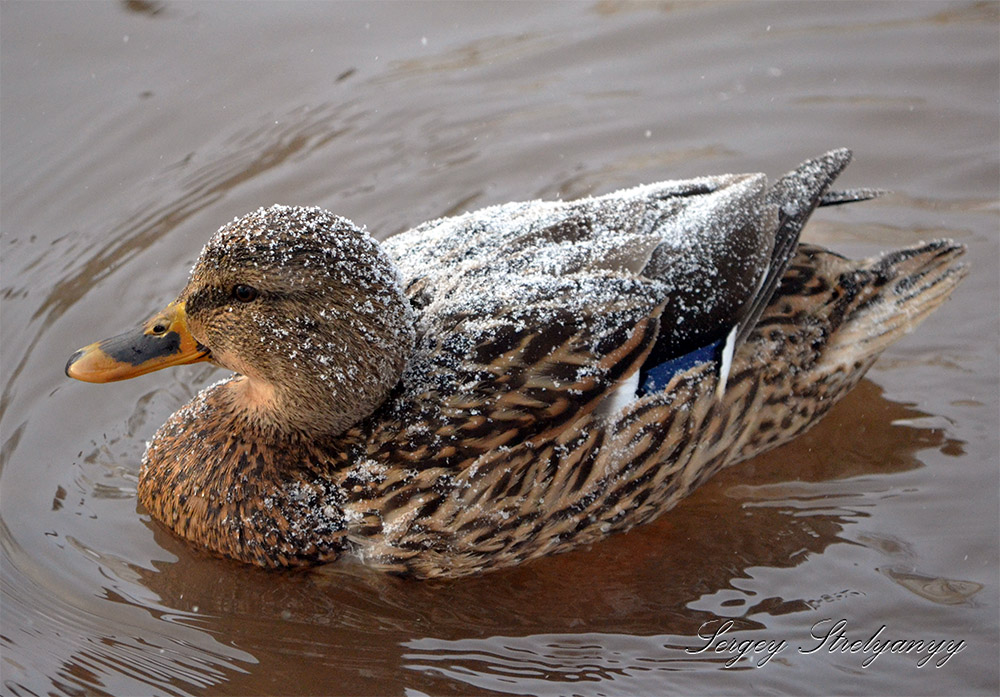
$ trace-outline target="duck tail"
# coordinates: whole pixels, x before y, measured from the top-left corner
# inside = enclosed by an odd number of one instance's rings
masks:
[[[956,261],[965,251],[965,247],[951,240],[937,240],[892,252],[865,261],[852,271],[839,274],[837,285],[844,293],[831,309],[831,333],[825,350],[826,362],[845,364],[874,358],[894,342],[911,331],[946,300],[968,271],[968,265]]]
[[[968,271],[967,265],[956,261],[966,248],[950,240],[939,240],[891,252],[859,262],[809,244],[800,244],[793,262],[742,355],[733,388],[727,390],[731,410],[754,412],[733,450],[720,459],[731,465],[789,441],[811,426],[862,378],[881,352],[920,323],[946,300]],[[766,393],[768,399],[732,406],[754,392]],[[744,360],[757,364],[748,369]],[[740,376],[759,376],[748,380]]]

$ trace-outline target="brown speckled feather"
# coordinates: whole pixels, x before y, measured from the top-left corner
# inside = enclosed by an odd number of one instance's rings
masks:
[[[962,249],[946,243],[934,243],[859,264],[812,246],[802,245],[775,298],[746,344],[739,351],[724,399],[715,399],[716,367],[707,363],[676,378],[666,391],[636,401],[611,423],[584,416],[552,441],[522,443],[507,450],[488,453],[451,477],[449,490],[437,495],[429,491],[420,505],[434,513],[423,517],[418,506],[392,516],[376,541],[368,536],[360,547],[367,564],[422,577],[461,575],[566,550],[651,520],[669,509],[718,470],[785,443],[815,423],[835,402],[854,386],[903,325],[890,318],[923,316],[941,303],[965,272],[952,264]],[[870,324],[871,312],[886,317],[885,332],[873,331],[860,349],[837,338],[857,331],[856,323]],[[380,502],[362,501],[357,504],[385,513]]]
[[[153,515],[190,540],[228,556],[263,565],[290,565],[330,560],[347,550],[358,554],[371,566],[420,577],[456,576],[508,565],[581,545],[648,521],[664,512],[718,470],[782,444],[809,427],[861,378],[876,357],[902,330],[940,304],[965,271],[952,263],[962,249],[946,243],[934,243],[859,264],[812,246],[802,244],[775,297],[746,344],[740,347],[723,401],[715,399],[716,369],[710,362],[677,377],[665,391],[634,402],[612,422],[584,413],[553,436],[499,443],[485,438],[475,447],[414,465],[404,455],[420,439],[410,441],[404,421],[386,418],[396,405],[377,412],[369,421],[374,434],[364,434],[365,423],[334,439],[295,439],[279,451],[258,450],[238,437],[247,429],[225,414],[230,406],[197,402],[174,415],[153,440],[147,460],[167,465],[144,472],[139,497]],[[171,465],[179,459],[214,463],[197,471]],[[643,350],[622,345],[634,368]],[[649,332],[638,326],[631,343],[641,345]],[[864,344],[838,338],[865,332]],[[452,436],[476,428],[460,422]],[[197,415],[204,409],[214,415],[208,422]],[[871,316],[883,318],[873,332]],[[209,391],[201,400],[222,399]]]
[[[206,357],[239,373],[204,390],[156,432],[143,459],[137,495],[148,511],[179,535],[216,553],[262,566],[294,566],[330,561],[348,553],[379,569],[421,578],[457,576],[510,565],[585,544],[656,518],[720,469],[782,444],[812,425],[861,378],[883,349],[942,303],[964,274],[961,245],[937,241],[858,263],[794,240],[814,206],[869,197],[867,192],[832,194],[825,190],[850,157],[838,150],[796,169],[769,189],[764,175],[730,175],[656,184],[579,202],[509,204],[424,224],[379,246],[353,224],[317,209],[271,207],[232,222],[209,241],[179,301],[196,361]],[[639,376],[656,362],[727,335],[738,338],[723,390],[717,358],[683,369],[650,394],[637,389]]]

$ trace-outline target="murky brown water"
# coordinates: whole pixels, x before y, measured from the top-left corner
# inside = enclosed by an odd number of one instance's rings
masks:
[[[996,694],[998,687],[998,365],[998,5],[994,3],[635,3],[610,1],[572,4],[343,4],[5,3],[0,7],[2,300],[2,681],[6,694],[638,694],[693,693]],[[432,217],[509,200],[597,193],[657,179],[746,170],[781,173],[809,156],[843,144],[856,150],[844,186],[880,186],[898,192],[878,202],[820,211],[805,237],[857,256],[939,235],[969,244],[973,272],[946,307],[884,356],[857,390],[814,430],[793,444],[724,473],[658,522],[583,550],[492,575],[446,583],[406,582],[347,565],[306,573],[269,573],[208,557],[175,540],[136,509],[134,490],[144,439],[215,373],[197,366],[101,387],[68,381],[61,372],[71,350],[140,320],[174,296],[205,239],[223,222],[266,203],[318,204],[353,218],[382,238]],[[940,668],[911,655],[883,655],[813,652],[812,626],[844,619],[849,638],[866,640],[884,624],[883,638],[963,641],[962,649]],[[697,650],[702,623],[730,618],[738,639],[786,641],[788,647],[763,666]]]

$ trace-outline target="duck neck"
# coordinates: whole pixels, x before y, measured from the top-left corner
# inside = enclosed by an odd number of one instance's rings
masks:
[[[278,417],[283,411],[285,400],[271,384],[238,374],[229,382],[224,384],[227,399],[225,401],[228,411],[237,419],[245,423],[248,428],[263,434],[274,433],[279,434],[291,430],[286,420]]]
[[[275,440],[283,443],[291,439],[319,440],[338,436],[377,409],[385,395],[354,394],[350,400],[336,394],[324,394],[320,389],[309,389],[298,392],[287,387],[279,387],[267,382],[242,375],[238,375],[224,385],[225,396],[224,401],[225,407],[245,431],[253,433],[259,439],[265,441]]]

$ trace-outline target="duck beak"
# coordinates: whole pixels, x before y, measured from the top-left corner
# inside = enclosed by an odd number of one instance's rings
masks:
[[[167,367],[209,360],[210,350],[195,340],[188,330],[184,303],[175,301],[141,325],[131,331],[94,343],[79,350],[69,359],[65,371],[67,376],[83,381],[99,383],[124,380]]]

